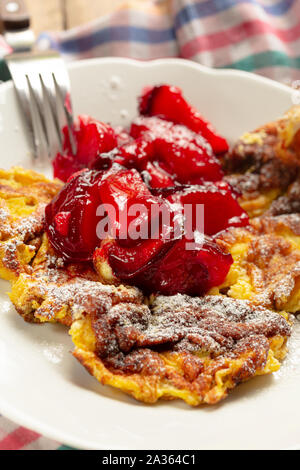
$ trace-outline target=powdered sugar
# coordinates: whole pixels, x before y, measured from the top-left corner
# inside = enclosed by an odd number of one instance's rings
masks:
[[[235,341],[253,334],[262,334],[268,337],[278,334],[290,336],[290,327],[282,317],[271,311],[259,306],[253,306],[249,301],[232,299],[224,296],[206,296],[202,298],[193,298],[179,294],[172,297],[159,296],[153,303],[153,311],[156,317],[150,328],[148,335],[153,339],[158,336],[158,329],[161,329],[162,340],[166,333],[171,333],[179,340],[184,336],[188,337],[197,336],[197,342],[205,343],[211,352],[220,352],[232,347]]]
[[[4,208],[0,208],[0,223],[4,223],[8,221],[7,220],[10,216],[9,212],[5,209]]]
[[[134,302],[139,300],[141,295],[137,289],[127,289],[120,287],[105,285],[98,281],[89,279],[94,275],[92,269],[85,272],[86,277],[81,277],[65,269],[42,267],[43,268],[34,270],[31,276],[27,275],[30,282],[30,295],[39,300],[40,306],[35,312],[36,317],[45,317],[49,320],[54,319],[59,320],[55,316],[64,309],[66,315],[77,316],[81,313],[92,314],[96,311],[110,308],[115,302],[126,301],[127,298]]]
[[[150,306],[119,303],[111,308],[100,309],[93,323],[98,343],[98,354],[106,356],[113,353],[126,352],[131,348],[152,347],[167,345],[169,350],[182,351],[206,351],[213,355],[230,354],[240,347],[243,342],[251,341],[251,347],[262,348],[267,352],[268,348],[267,338],[277,335],[289,336],[291,331],[289,325],[285,319],[278,314],[260,307],[255,307],[246,301],[220,296],[207,296],[203,298],[193,298],[179,294],[171,297],[158,296]]]

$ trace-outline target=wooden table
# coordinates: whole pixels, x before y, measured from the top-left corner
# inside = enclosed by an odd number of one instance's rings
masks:
[[[111,12],[125,3],[140,3],[149,1],[147,0],[134,0],[134,2],[124,2],[124,0],[26,0],[27,7],[32,17],[32,25],[34,30],[37,34],[46,30],[61,30],[70,28],[82,24]]]

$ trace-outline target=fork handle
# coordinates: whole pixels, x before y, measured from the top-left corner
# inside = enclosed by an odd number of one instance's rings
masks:
[[[3,29],[6,31],[17,31],[29,28],[30,24],[30,17],[24,0],[0,0],[0,19],[3,25]]]

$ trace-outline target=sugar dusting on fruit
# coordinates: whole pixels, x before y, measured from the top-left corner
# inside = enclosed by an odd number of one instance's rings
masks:
[[[116,280],[139,286],[147,293],[157,292],[169,295],[178,293],[194,295],[202,295],[212,287],[221,284],[224,280],[232,263],[231,255],[222,252],[213,239],[215,234],[232,226],[243,226],[248,224],[247,214],[241,209],[230,186],[222,181],[223,173],[219,158],[228,148],[226,140],[187,102],[178,88],[167,85],[146,88],[139,100],[140,116],[133,121],[129,129],[116,128],[86,116],[80,116],[75,126],[75,137],[78,149],[77,154],[73,156],[66,129],[64,133],[64,152],[56,157],[53,164],[55,175],[68,183],[48,206],[46,210],[47,233],[51,243],[60,256],[67,261],[93,261],[97,270],[103,274],[103,264],[108,265]],[[196,244],[198,227],[193,226],[193,235],[187,238],[183,227],[175,234],[175,223],[187,204],[192,205],[196,216],[197,205],[204,205],[204,242]],[[157,239],[151,239],[132,238],[120,215],[125,210],[132,227],[139,233],[158,223]],[[115,229],[112,235],[95,233],[104,214]],[[112,100],[122,85],[120,77],[114,75],[106,86]],[[170,222],[157,222],[151,208],[167,208],[170,213]],[[144,215],[129,215],[131,208],[138,204],[143,204],[145,211]],[[119,216],[112,221],[107,210],[109,204]],[[122,109],[119,114],[125,119],[129,113]],[[186,248],[193,242],[193,249]],[[170,236],[166,240],[165,232]]]

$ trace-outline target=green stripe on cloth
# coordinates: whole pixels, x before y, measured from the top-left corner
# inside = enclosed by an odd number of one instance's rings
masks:
[[[77,450],[74,448],[63,445],[60,446],[56,449],[59,450]]]
[[[300,68],[300,57],[291,58],[284,53],[279,51],[268,51],[252,55],[251,55],[233,63],[220,67],[225,68],[237,69],[247,71],[251,71],[267,67],[273,67],[277,66],[293,68]]]
[[[10,79],[11,77],[5,62],[3,61],[5,60],[0,59],[0,81],[6,81]]]

